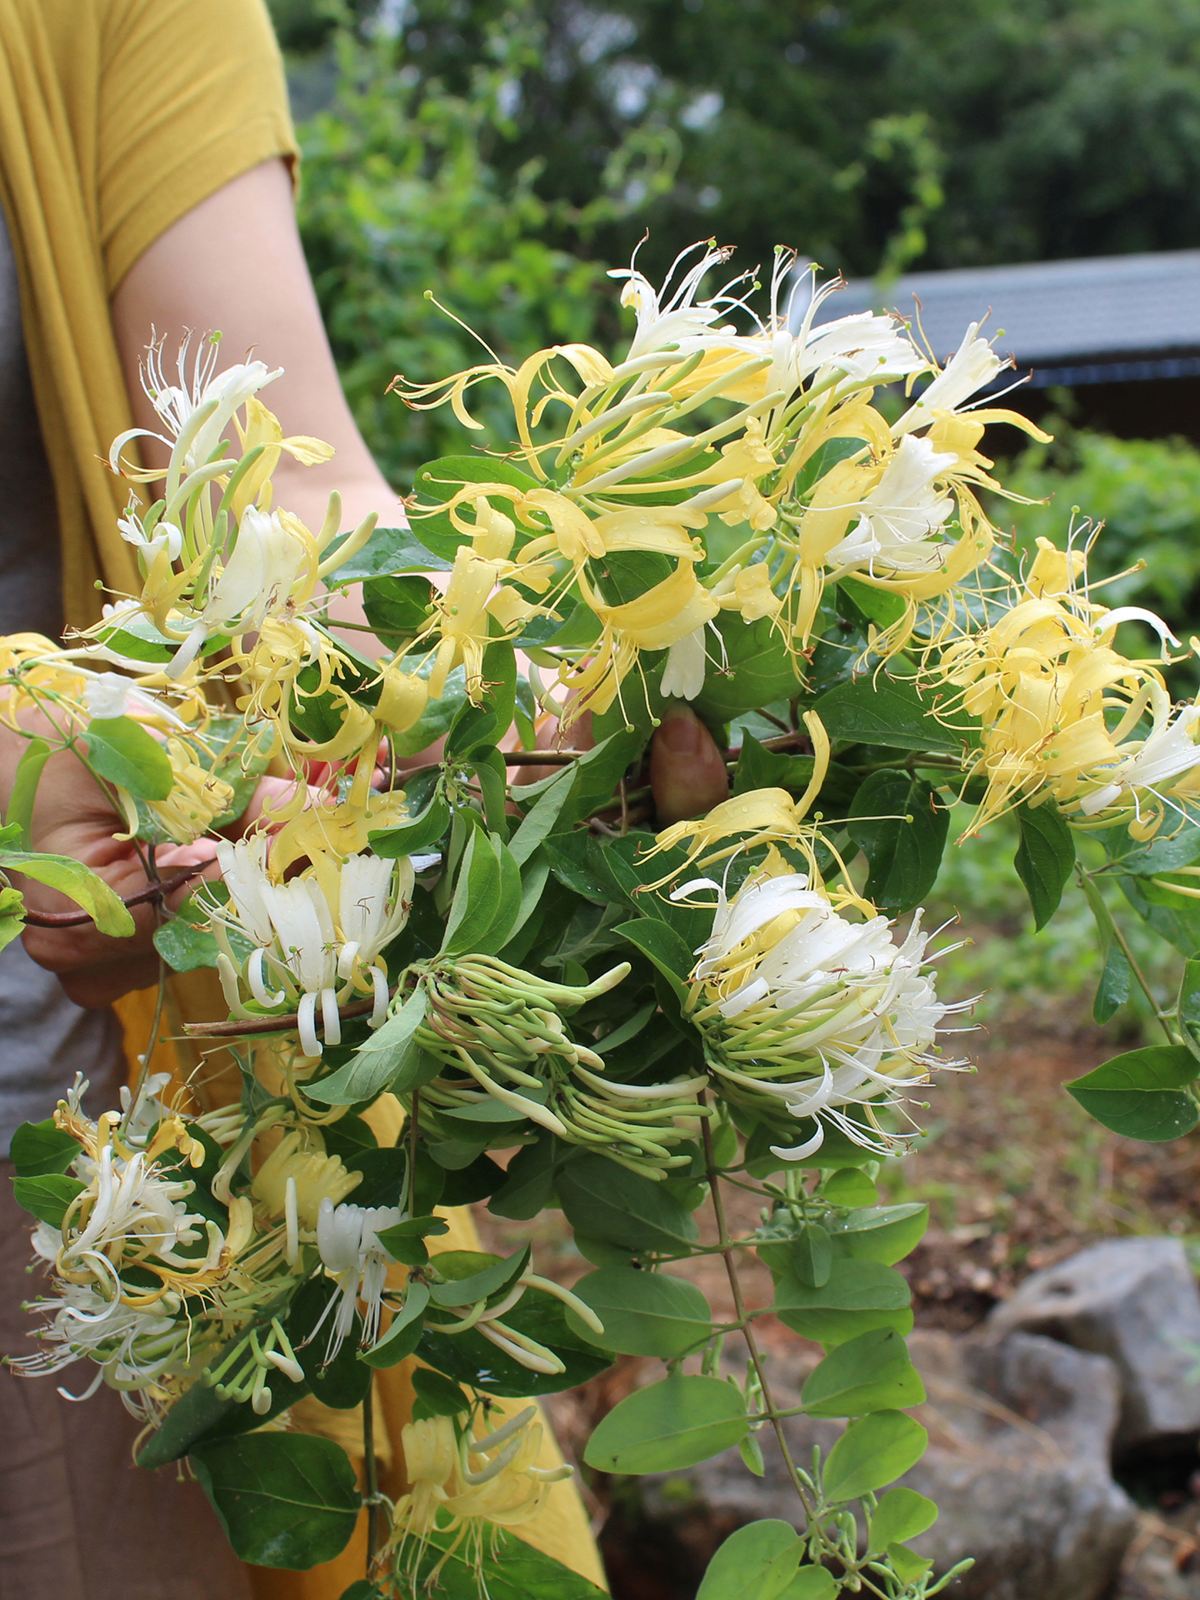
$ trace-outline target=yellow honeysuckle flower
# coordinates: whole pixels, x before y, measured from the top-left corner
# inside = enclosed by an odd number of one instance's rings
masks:
[[[319,465],[331,460],[335,453],[333,446],[317,438],[303,435],[285,437],[279,419],[253,394],[246,402],[244,424],[235,414],[234,423],[244,456],[261,447],[262,453],[239,482],[232,501],[234,514],[239,518],[248,506],[259,504],[262,492],[268,489],[281,455],[285,452],[303,466]],[[269,509],[269,494],[264,509]]]
[[[582,572],[577,580],[586,604],[601,624],[601,638],[584,662],[560,667],[560,678],[573,691],[562,716],[566,727],[586,710],[602,711],[611,706],[625,677],[636,663],[641,652],[668,649],[712,619],[720,609],[720,601],[700,584],[691,565],[680,561],[672,574],[635,599],[615,606],[603,601]]]

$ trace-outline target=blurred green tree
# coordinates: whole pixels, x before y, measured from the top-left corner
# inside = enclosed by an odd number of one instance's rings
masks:
[[[924,0],[920,6],[896,6],[893,0],[799,0],[787,6],[760,0],[516,0],[390,0],[377,14],[419,76],[469,100],[479,64],[494,56],[497,39],[515,27],[530,46],[504,84],[509,133],[488,155],[506,181],[537,163],[533,192],[562,209],[552,218],[554,243],[613,261],[626,258],[636,233],[625,210],[600,223],[587,210],[611,174],[611,156],[631,137],[680,141],[678,181],[649,208],[632,172],[624,196],[655,229],[648,258],[659,264],[690,240],[713,234],[737,242],[745,258],[766,261],[775,242],[790,242],[825,265],[855,273],[1194,246],[1194,196],[1200,184],[1200,5],[1182,0]],[[286,39],[288,11],[308,14],[300,33],[313,38],[312,8],[277,0]],[[354,14],[361,25],[372,6],[359,0]]]

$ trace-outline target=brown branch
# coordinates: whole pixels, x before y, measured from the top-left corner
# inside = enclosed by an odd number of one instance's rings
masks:
[[[144,904],[161,901],[202,873],[204,863],[180,871],[170,878],[149,884],[144,889],[120,898],[128,909]],[[30,926],[47,929],[62,929],[90,924],[94,919],[85,911],[59,912],[41,912],[26,908],[24,915],[25,923]]]
[[[208,1023],[188,1023],[184,1025],[185,1034],[192,1037],[237,1038],[295,1029],[299,1023],[298,1012],[284,1015]],[[374,999],[364,999],[339,1007],[338,1014],[343,1021],[367,1015],[373,1010]]]

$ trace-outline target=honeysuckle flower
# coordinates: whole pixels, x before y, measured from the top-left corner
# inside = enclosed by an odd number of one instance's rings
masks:
[[[634,360],[652,353],[669,352],[679,356],[734,345],[735,326],[720,320],[744,304],[744,296],[734,292],[753,280],[753,272],[738,274],[707,299],[698,298],[703,279],[716,267],[724,264],[733,256],[731,248],[703,242],[686,247],[675,259],[658,291],[636,267],[636,250],[630,268],[610,269],[609,276],[623,283],[620,299],[621,306],[635,310],[636,328],[625,359]]]
[[[320,1137],[312,1130],[293,1129],[284,1135],[270,1152],[252,1179],[251,1196],[272,1217],[282,1219],[285,1227],[284,1251],[289,1264],[297,1262],[302,1230],[310,1237],[317,1225],[321,1207],[325,1202],[335,1205],[344,1199],[361,1181],[361,1173],[347,1170],[340,1156],[327,1154],[315,1141]]]
[[[258,629],[268,616],[279,610],[293,611],[311,599],[316,584],[319,559],[315,540],[297,519],[275,512],[267,514],[250,505],[241,516],[233,549],[227,560],[215,564],[202,608],[168,670],[177,677],[188,668],[209,637],[219,632],[237,635]]]
[[[464,1539],[476,1564],[482,1562],[486,1529],[517,1528],[534,1521],[541,1510],[550,1484],[572,1476],[569,1466],[539,1467],[544,1433],[536,1406],[528,1405],[493,1430],[481,1431],[480,1412],[417,1419],[402,1426],[400,1440],[408,1489],[395,1504],[389,1550],[398,1566],[414,1567],[429,1539],[436,1533],[455,1533],[454,1548]],[[413,1540],[411,1562],[405,1562],[405,1548]]]
[[[836,903],[814,877],[787,871],[749,876],[731,897],[720,881],[702,877],[679,886],[671,897],[692,899],[701,890],[714,894],[713,926],[692,972],[689,1011],[705,1042],[706,1061],[728,1095],[758,1111],[778,1133],[780,1111],[799,1119],[816,1119],[813,1133],[798,1144],[773,1143],[772,1152],[786,1160],[802,1160],[821,1146],[828,1123],[862,1146],[884,1151],[895,1139],[877,1120],[877,1106],[902,1104],[907,1088],[927,1080],[934,1067],[963,1065],[941,1061],[934,1048],[939,1029],[952,1007],[937,998],[919,911],[899,941],[890,921],[849,892]]]
[[[217,841],[217,855],[230,898],[227,906],[210,907],[211,925],[222,947],[217,967],[233,1016],[248,1016],[242,989],[267,1012],[295,1005],[301,1050],[308,1058],[320,1056],[323,1047],[316,1025],[319,1006],[323,1039],[332,1045],[341,1041],[339,1001],[354,993],[373,996],[370,1024],[377,1027],[385,1019],[390,992],[382,949],[405,927],[410,907],[414,873],[407,859],[392,861],[361,853],[344,858],[321,852],[299,876],[281,882],[269,865],[267,840],[259,834],[238,842]],[[249,957],[239,963],[227,936],[237,930],[256,945]]]
[[[5,1358],[16,1375],[27,1377],[56,1376],[79,1361],[94,1363],[97,1370],[80,1394],[60,1388],[59,1393],[72,1400],[88,1399],[102,1383],[118,1392],[127,1410],[144,1422],[157,1417],[162,1381],[189,1362],[188,1327],[158,1304],[148,1307],[132,1306],[106,1292],[95,1279],[84,1282],[61,1282],[55,1294],[39,1295],[24,1308],[46,1319],[31,1335],[39,1347],[29,1354]]]
[[[317,1222],[317,1244],[322,1266],[335,1285],[335,1292],[309,1338],[314,1337],[328,1318],[332,1318],[325,1359],[330,1362],[352,1330],[360,1301],[363,1306],[363,1345],[377,1342],[383,1295],[392,1259],[379,1241],[379,1234],[405,1220],[405,1213],[397,1206],[363,1207],[348,1203],[336,1204],[327,1196],[320,1201]]]
[[[225,437],[236,413],[261,389],[281,375],[283,368],[269,369],[263,361],[236,363],[218,373],[219,336],[205,335],[193,356],[189,334],[178,347],[175,371],[169,378],[163,359],[163,340],[152,342],[138,368],[141,384],[163,427],[163,433],[141,428],[128,429],[114,440],[109,456],[110,466],[136,481],[151,482],[162,475],[160,470],[134,468],[122,458],[127,444],[142,437],[166,446],[172,453],[172,471],[176,476],[207,464]]]
[[[772,285],[772,315],[764,332],[770,343],[774,364],[769,380],[770,387],[794,392],[806,384],[821,390],[840,378],[875,386],[929,369],[929,362],[914,345],[906,324],[892,313],[861,312],[818,324],[815,316],[827,300],[845,286],[840,276],[818,285],[815,264],[802,273],[795,272],[795,252],[779,251],[776,256]],[[799,313],[799,300],[804,293],[809,297],[803,312]]]
[[[976,395],[994,381],[1001,371],[1013,365],[1012,359],[1005,360],[997,356],[990,342],[979,336],[979,322],[971,322],[954,354],[921,392],[894,426],[897,435],[903,435],[934,421],[938,412],[958,413]]]
[[[1115,648],[1117,629],[1125,623],[1150,627],[1163,650],[1177,641],[1159,617],[1141,608],[1108,609],[1091,597],[1084,550],[1057,551],[1043,540],[1021,586],[1012,590],[1012,603],[987,627],[943,643],[936,663],[925,670],[933,682],[954,690],[938,707],[949,721],[959,708],[980,721],[980,737],[967,761],[968,771],[986,777],[987,787],[972,824],[978,829],[1019,801],[1053,800],[1077,825],[1127,822],[1134,837],[1149,838],[1159,829],[1168,810],[1180,810],[1195,788],[1200,752],[1193,737],[1198,713],[1193,705],[1175,709],[1160,670],[1150,661],[1129,659]]]
[[[1123,807],[1133,810],[1138,833],[1152,833],[1161,819],[1165,793],[1177,799],[1195,797],[1196,782],[1181,783],[1176,780],[1200,773],[1200,745],[1197,741],[1200,705],[1192,704],[1174,708],[1167,693],[1157,683],[1148,684],[1147,707],[1151,715],[1151,727],[1144,737],[1124,740],[1117,745],[1119,754],[1109,763],[1096,767],[1089,776],[1102,785],[1079,800],[1079,811],[1090,819]]]
[[[865,567],[873,576],[883,572],[927,571],[944,565],[948,547],[935,537],[955,509],[952,497],[936,487],[958,463],[955,454],[937,452],[927,439],[906,434],[885,466],[876,485],[862,499],[860,517],[853,530],[827,553],[826,562],[845,571]]]
[[[691,564],[680,562],[673,573],[635,599],[618,605],[606,602],[581,573],[579,584],[590,609],[601,625],[601,636],[588,659],[572,666],[564,665],[559,676],[572,692],[562,719],[565,727],[587,710],[604,711],[618,698],[623,681],[635,666],[642,653],[668,649],[693,635],[720,612],[720,601],[700,583]]]

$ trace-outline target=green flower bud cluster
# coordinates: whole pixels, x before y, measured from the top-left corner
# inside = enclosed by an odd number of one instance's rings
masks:
[[[561,1012],[574,1011],[612,989],[631,969],[623,962],[587,985],[564,985],[509,965],[493,956],[472,954],[436,962],[422,978],[429,1006],[415,1039],[420,1048],[442,1066],[438,1076],[421,1086],[422,1107],[449,1110],[483,1104],[489,1097],[573,1145],[602,1148],[610,1159],[653,1178],[691,1160],[679,1147],[695,1135],[696,1118],[707,1113],[697,1099],[707,1080],[701,1075],[644,1085],[609,1081],[602,1057],[567,1031]]]

